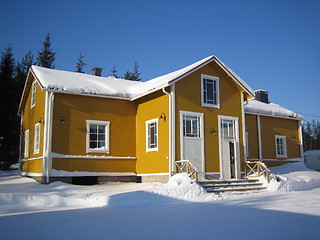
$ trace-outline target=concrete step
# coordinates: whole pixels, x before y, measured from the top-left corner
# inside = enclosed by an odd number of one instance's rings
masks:
[[[262,186],[263,184],[258,181],[260,180],[256,179],[232,179],[228,180],[208,180],[198,181],[199,184],[208,192],[236,192],[257,191],[264,190],[267,188]]]

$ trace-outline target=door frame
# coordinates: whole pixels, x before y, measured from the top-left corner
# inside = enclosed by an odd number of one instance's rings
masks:
[[[237,117],[228,116],[218,115],[218,122],[219,142],[219,150],[220,174],[220,178],[223,179],[224,179],[223,166],[224,166],[223,161],[223,156],[222,149],[223,151],[222,140],[222,133],[221,124],[222,120],[229,120],[234,121],[235,126],[235,172],[235,176],[237,179],[241,178],[240,165],[240,142],[239,133],[240,135],[239,126],[239,118]]]
[[[187,111],[181,111],[180,109],[179,113],[180,111],[180,159],[183,160],[184,160],[184,151],[183,153],[184,147],[183,126],[183,115],[200,117],[200,127],[201,151],[202,165],[202,169],[196,169],[200,172],[204,173],[205,171],[205,163],[204,144],[205,144],[204,139],[205,139],[204,132],[204,113],[195,112]]]

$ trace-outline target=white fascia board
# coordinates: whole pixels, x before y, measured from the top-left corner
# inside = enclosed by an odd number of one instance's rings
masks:
[[[257,113],[245,112],[245,114],[252,115],[260,116],[269,117],[278,118],[290,120],[302,121],[305,119],[297,118],[287,117],[281,116],[277,116],[265,114]]]

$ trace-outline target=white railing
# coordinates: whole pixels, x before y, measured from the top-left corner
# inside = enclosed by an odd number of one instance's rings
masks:
[[[176,172],[179,173],[187,173],[190,178],[195,181],[199,180],[198,179],[198,171],[192,164],[189,160],[181,160],[179,161],[175,161],[176,168]]]

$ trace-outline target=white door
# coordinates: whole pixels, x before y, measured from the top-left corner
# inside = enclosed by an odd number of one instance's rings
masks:
[[[219,116],[220,128],[220,164],[221,178],[223,179],[240,178],[240,167],[239,152],[238,119],[231,117],[225,117]]]
[[[203,118],[203,113],[198,113],[181,111],[180,113],[181,145],[181,160],[189,160],[200,173],[204,172],[204,153]]]

